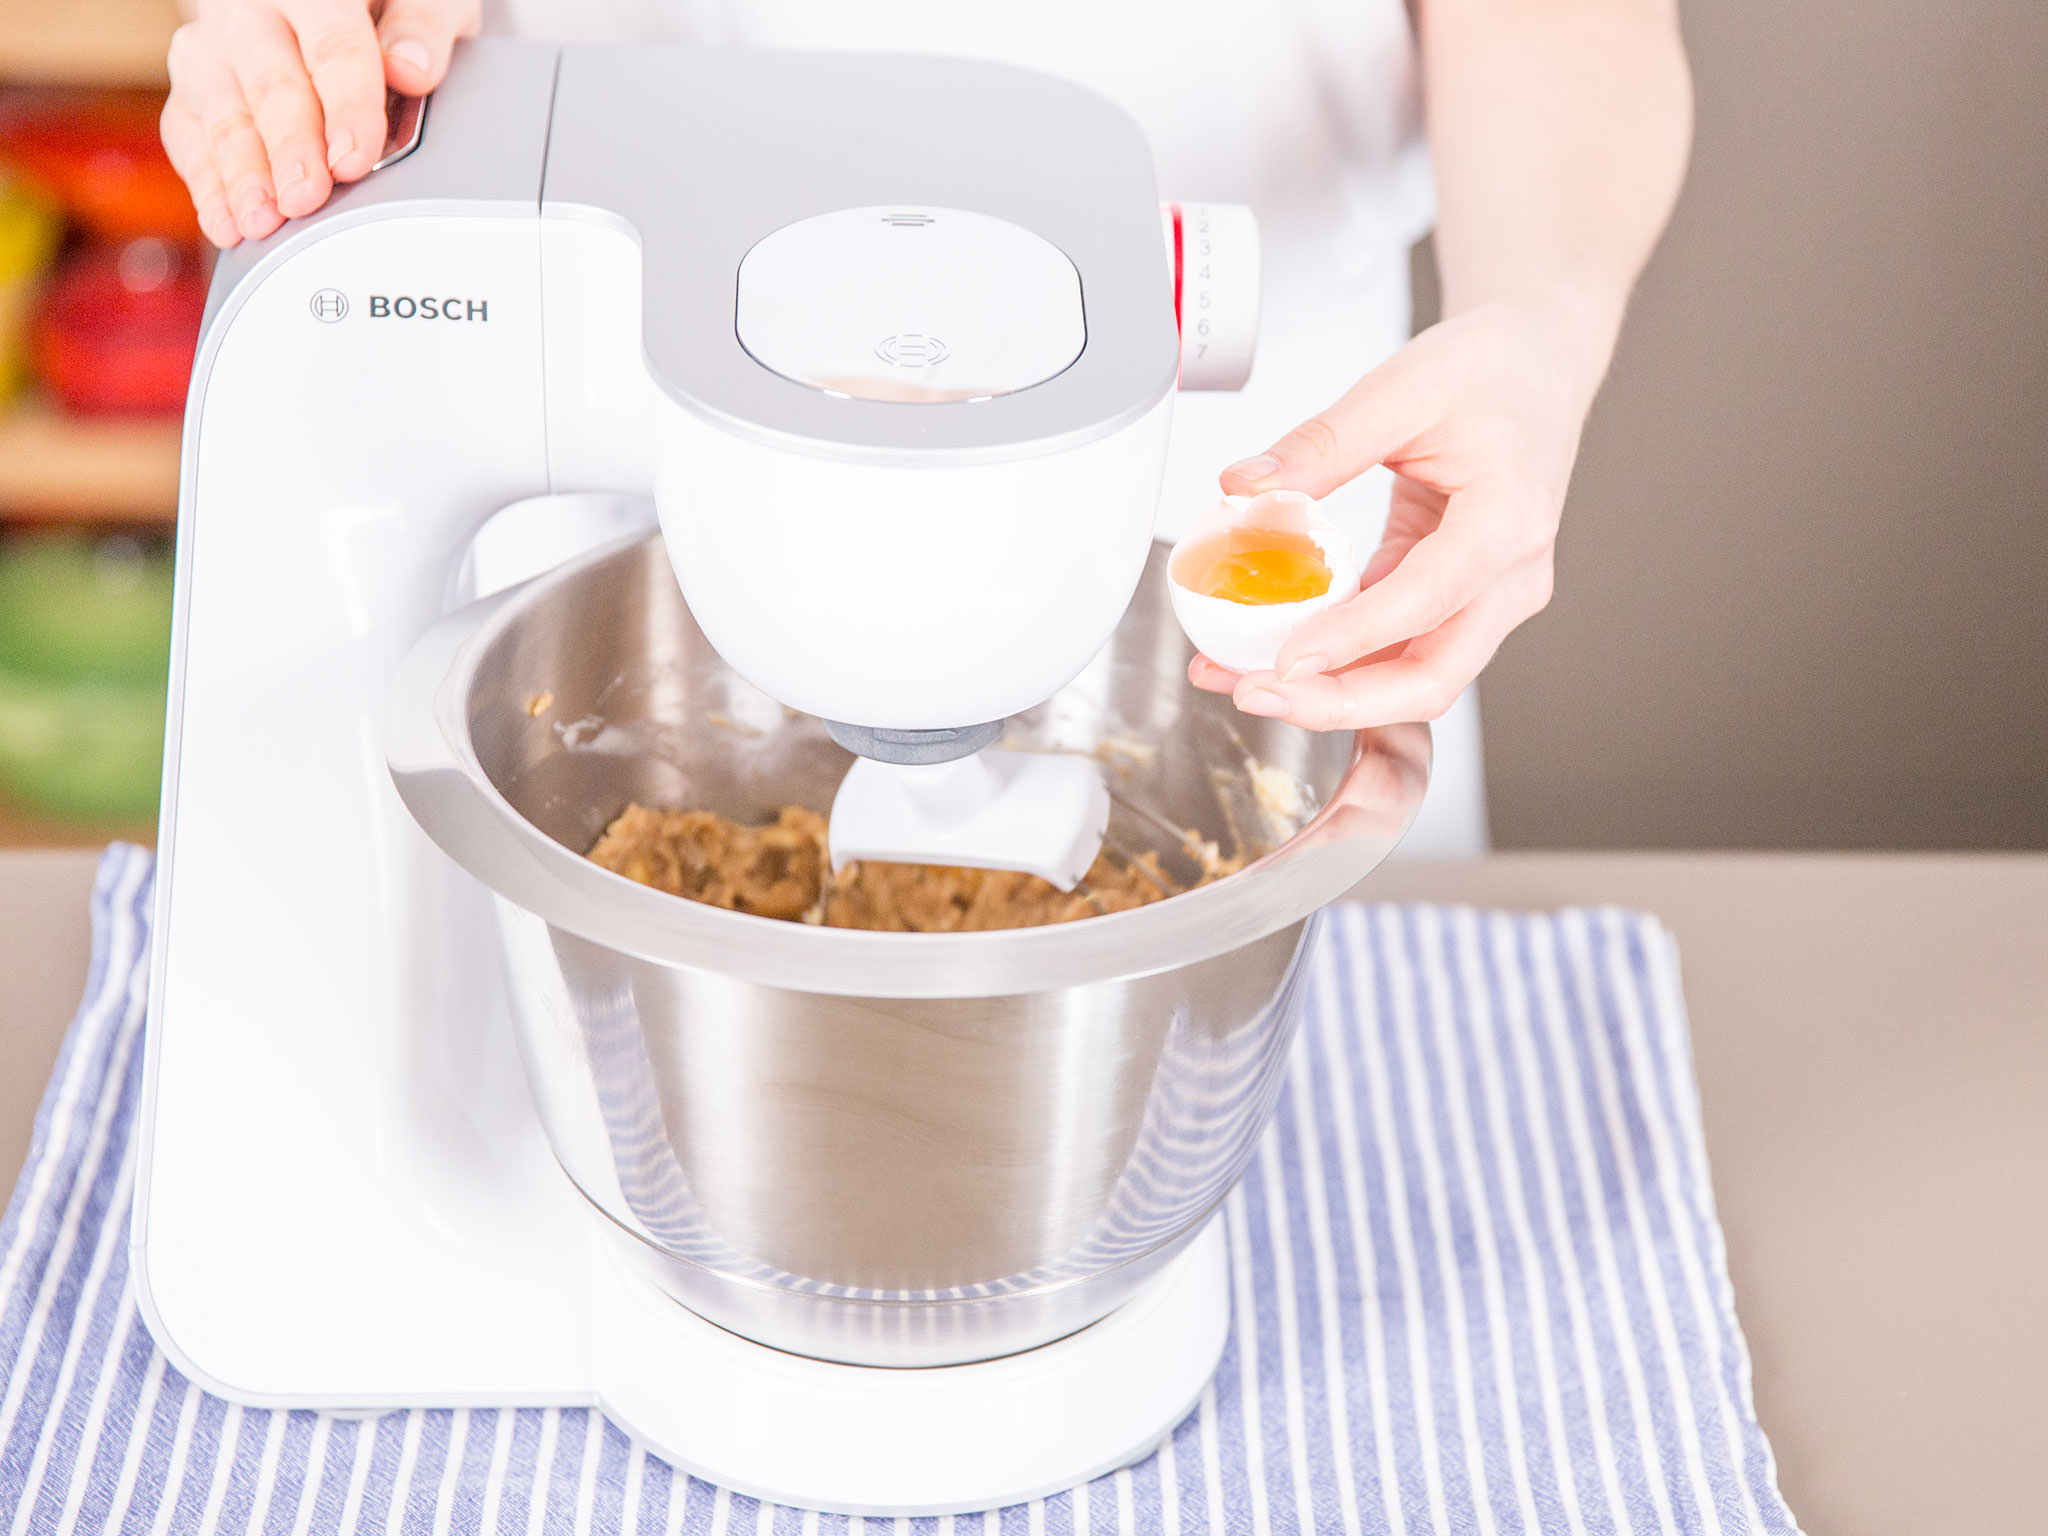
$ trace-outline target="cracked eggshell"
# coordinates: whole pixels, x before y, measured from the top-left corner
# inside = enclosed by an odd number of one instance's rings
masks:
[[[1170,552],[1167,568],[1172,608],[1185,634],[1201,652],[1222,666],[1241,673],[1270,670],[1285,636],[1309,616],[1347,600],[1359,590],[1359,567],[1348,538],[1334,524],[1316,514],[1314,501],[1302,492],[1270,491],[1253,498],[1226,496]],[[1256,605],[1200,594],[1183,583],[1197,574],[1207,549],[1224,533],[1248,528],[1306,535],[1317,545],[1331,573],[1331,584],[1323,595],[1298,602]]]

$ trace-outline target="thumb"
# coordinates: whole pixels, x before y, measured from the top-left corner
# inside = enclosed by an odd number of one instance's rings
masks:
[[[478,24],[477,0],[389,0],[378,19],[377,37],[385,59],[385,75],[391,87],[407,95],[421,95],[438,87],[446,71],[455,38],[474,34]]]
[[[1365,376],[1334,404],[1294,428],[1265,451],[1227,467],[1219,478],[1226,494],[1251,495],[1274,489],[1297,490],[1319,499],[1394,454],[1418,436],[1427,424],[1427,407],[1417,387],[1419,381],[1403,361],[1405,354],[1399,354]]]

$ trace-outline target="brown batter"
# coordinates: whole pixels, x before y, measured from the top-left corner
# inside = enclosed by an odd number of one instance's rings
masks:
[[[709,811],[658,811],[633,803],[611,823],[588,856],[603,867],[658,890],[727,909],[791,921],[802,920],[817,907],[823,881],[829,869],[824,819],[799,807],[787,807],[774,824],[749,828]]]
[[[1102,853],[1074,892],[1064,892],[1032,874],[965,868],[861,862],[833,875],[827,850],[825,818],[801,807],[786,807],[771,825],[747,827],[709,811],[663,811],[632,804],[608,828],[588,856],[600,865],[645,885],[707,904],[768,917],[846,928],[903,932],[968,932],[1046,925],[1139,907],[1165,898],[1177,889],[1150,856],[1128,863]]]

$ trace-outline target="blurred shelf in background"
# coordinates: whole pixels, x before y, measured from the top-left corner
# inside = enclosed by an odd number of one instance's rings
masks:
[[[39,817],[0,799],[0,848],[63,847],[101,847],[112,841],[126,841],[154,847],[157,829],[154,820],[123,822],[80,821]]]
[[[174,0],[0,0],[0,80],[28,83],[159,86],[166,83],[165,57],[170,35],[181,20]]]
[[[6,155],[0,177],[0,240],[0,435],[0,653],[0,848],[94,846],[118,839],[153,844],[156,828],[141,781],[160,740],[161,701],[146,697],[163,664],[144,652],[168,636],[169,528],[176,518],[181,427],[176,414],[106,414],[144,409],[111,385],[148,384],[151,398],[169,394],[162,317],[126,313],[176,272],[197,237],[154,139],[169,40],[181,19],[176,0],[0,0],[0,101],[8,104]],[[53,321],[94,253],[121,281],[68,297],[88,324]],[[41,375],[41,386],[18,395],[24,370]],[[52,212],[68,222],[54,233],[46,225]],[[33,352],[30,325],[44,325]],[[123,314],[126,330],[101,320]]]
[[[70,417],[33,398],[0,408],[0,519],[105,523],[175,521],[177,505],[181,423],[175,420]]]

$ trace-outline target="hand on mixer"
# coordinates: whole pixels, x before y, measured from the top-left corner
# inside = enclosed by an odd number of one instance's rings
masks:
[[[221,248],[272,234],[288,218],[309,214],[323,205],[334,186],[367,175],[385,142],[386,88],[414,97],[435,89],[445,73],[454,39],[476,33],[480,0],[390,0],[378,10],[365,0],[193,0],[190,21],[173,36],[168,62],[172,86],[160,123],[167,154],[189,188],[205,235]]]

